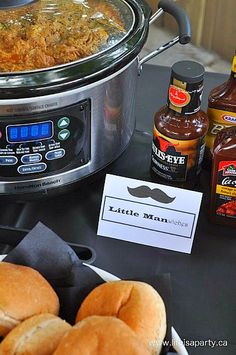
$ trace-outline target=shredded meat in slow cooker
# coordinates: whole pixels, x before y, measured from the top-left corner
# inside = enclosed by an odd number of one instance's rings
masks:
[[[63,0],[52,1],[51,8],[48,4],[48,0],[41,0],[32,5],[14,10],[0,10],[0,72],[8,72],[23,71],[50,67],[74,61],[91,55],[99,51],[106,43],[110,35],[124,32],[123,24],[117,9],[110,4],[97,0],[88,0],[83,2]]]

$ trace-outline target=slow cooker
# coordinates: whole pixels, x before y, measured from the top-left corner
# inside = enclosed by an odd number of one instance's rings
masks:
[[[125,150],[134,132],[135,122],[134,108],[137,79],[143,63],[178,42],[184,44],[189,42],[191,35],[189,20],[184,10],[170,0],[160,0],[158,11],[152,15],[150,7],[142,0],[9,0],[0,2],[0,196],[23,197],[41,196],[64,191],[101,170],[117,158]],[[147,38],[150,24],[165,11],[174,16],[179,25],[179,36],[154,51],[140,60],[139,55]]]

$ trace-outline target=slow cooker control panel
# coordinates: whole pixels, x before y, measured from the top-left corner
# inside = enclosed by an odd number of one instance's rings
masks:
[[[26,114],[14,117],[6,117],[0,119],[0,177],[21,177],[35,174],[50,173],[56,173],[70,166],[76,165],[77,167],[86,164],[90,159],[90,103],[88,99],[65,108],[40,114]]]

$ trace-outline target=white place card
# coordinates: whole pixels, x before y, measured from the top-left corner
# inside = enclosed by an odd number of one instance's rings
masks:
[[[202,194],[198,192],[128,178],[108,174],[105,181],[97,234],[100,236],[114,238],[127,241],[186,253],[191,253],[192,246],[200,209]]]

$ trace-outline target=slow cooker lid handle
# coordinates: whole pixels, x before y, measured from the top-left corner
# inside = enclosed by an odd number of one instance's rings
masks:
[[[19,7],[27,5],[36,1],[38,0],[3,0],[5,1],[0,1],[0,10],[5,10]]]

